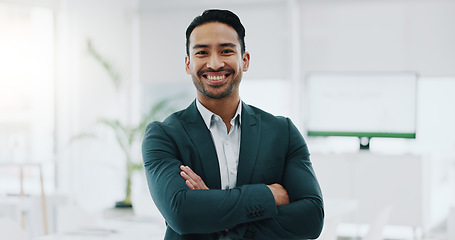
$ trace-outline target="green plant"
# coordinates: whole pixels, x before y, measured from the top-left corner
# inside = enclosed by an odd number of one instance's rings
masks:
[[[132,125],[122,124],[119,120],[102,118],[97,121],[97,123],[104,125],[113,131],[115,135],[116,141],[124,153],[126,161],[126,173],[125,198],[116,204],[117,207],[127,207],[131,206],[131,182],[132,176],[135,170],[139,170],[143,168],[142,162],[134,161],[132,150],[134,144],[141,142],[143,138],[147,124],[154,120],[157,120],[162,113],[169,112],[169,99],[164,99],[153,105],[150,112],[142,117],[138,124]]]
[[[125,196],[123,200],[116,203],[116,207],[131,207],[131,194],[132,176],[135,171],[143,168],[143,165],[141,161],[135,161],[133,152],[133,146],[136,144],[140,144],[143,138],[147,124],[155,120],[159,120],[170,113],[175,110],[170,104],[172,100],[170,97],[159,101],[152,105],[148,112],[142,116],[138,123],[134,124],[127,124],[123,123],[118,119],[99,118],[96,122],[96,124],[106,127],[111,130],[112,130],[115,136],[116,142],[123,152],[125,156],[126,177]],[[89,55],[93,57],[103,68],[108,74],[117,91],[121,88],[123,79],[119,71],[95,49],[91,41],[87,39],[87,47]],[[71,141],[83,138],[91,138],[98,137],[94,134],[85,132],[71,138]]]

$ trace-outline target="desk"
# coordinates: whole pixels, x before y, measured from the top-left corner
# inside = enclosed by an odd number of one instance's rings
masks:
[[[341,154],[329,153],[312,153],[312,162],[315,169],[325,198],[341,198],[354,199],[358,201],[357,211],[342,218],[344,223],[369,224],[373,223],[379,214],[390,207],[394,208],[386,222],[387,225],[406,226],[427,231],[441,222],[442,214],[436,213],[433,209],[448,209],[448,202],[443,194],[445,186],[449,186],[444,178],[444,182],[435,181],[439,176],[435,175],[438,165],[438,160],[419,155],[405,154],[396,155],[373,153],[367,151],[354,153],[345,153]]]
[[[120,240],[129,240],[133,239],[138,240],[163,239],[165,231],[164,220],[157,218],[151,218],[131,216],[126,216],[124,217],[105,220],[96,226],[84,228],[72,231],[51,234],[46,236],[35,238],[32,240],[97,240],[101,239]]]

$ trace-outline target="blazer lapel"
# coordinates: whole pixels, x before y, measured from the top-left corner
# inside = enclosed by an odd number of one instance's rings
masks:
[[[241,186],[249,183],[253,172],[256,161],[257,155],[259,148],[260,137],[261,121],[260,115],[255,115],[251,108],[242,102],[243,106],[242,112],[241,133],[241,141],[239,161],[238,165],[237,180],[237,186]]]
[[[221,180],[218,160],[215,147],[209,130],[208,129],[198,111],[196,105],[195,100],[186,110],[183,116],[182,122],[187,132],[198,152],[201,160],[201,164],[203,167],[203,174],[198,173],[201,177],[205,176],[204,181],[209,188],[214,189],[221,189]]]

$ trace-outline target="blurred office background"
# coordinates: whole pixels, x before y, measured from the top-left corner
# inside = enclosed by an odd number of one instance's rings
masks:
[[[125,153],[117,144],[116,135],[108,125],[100,123],[100,119],[116,120],[126,126],[137,126],[145,114],[161,100],[167,99],[172,109],[183,109],[194,99],[195,95],[191,80],[184,70],[185,44],[185,30],[193,18],[207,8],[226,8],[238,13],[246,29],[246,46],[251,55],[251,65],[241,84],[241,96],[244,101],[275,114],[289,116],[307,139],[313,163],[325,197],[326,211],[326,225],[320,239],[455,239],[455,84],[455,0],[402,0],[390,1],[368,0],[237,0],[233,1],[183,0],[158,1],[128,0],[0,0],[0,231],[17,239],[162,239],[164,223],[148,194],[143,171],[134,171],[131,197],[134,209],[114,208],[115,202],[124,198],[126,184]],[[368,114],[360,123],[371,122],[393,127],[397,124],[414,134],[415,138],[371,138],[369,150],[359,150],[359,137],[325,136],[308,136],[310,121],[317,126],[343,127]],[[322,89],[321,94],[336,94],[343,89],[349,91],[339,95],[341,102],[357,101],[359,107],[352,106],[347,117],[337,113],[338,109],[325,109],[313,103],[325,95],[309,94],[310,89]],[[347,83],[336,86],[337,76],[368,76],[378,87],[372,93],[383,101],[374,101],[375,106],[361,104],[372,99],[358,84]],[[377,76],[401,76],[415,76],[410,85],[401,85],[400,81],[378,80]],[[140,140],[129,147],[133,163],[141,163]],[[385,120],[370,118],[375,107],[389,114]],[[311,76],[331,76],[328,84],[315,80],[310,84]],[[311,119],[329,112],[330,119]]]

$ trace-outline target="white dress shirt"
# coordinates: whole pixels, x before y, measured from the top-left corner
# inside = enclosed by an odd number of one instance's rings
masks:
[[[241,115],[242,103],[240,100],[235,114],[230,122],[231,126],[228,134],[227,128],[221,117],[213,113],[202,105],[199,101],[196,101],[197,107],[198,110],[211,133],[213,142],[216,149],[219,165],[221,180],[221,189],[228,189],[236,187],[238,165],[240,148],[241,126],[240,128],[241,120]]]
[[[241,115],[242,103],[240,100],[235,115],[230,121],[231,126],[228,134],[227,128],[221,117],[213,113],[205,107],[197,100],[196,102],[198,111],[201,115],[208,129],[210,130],[213,142],[216,149],[219,165],[221,181],[221,189],[228,189],[236,187],[238,165],[240,149],[241,131]],[[231,240],[231,238],[221,235],[218,240]]]

